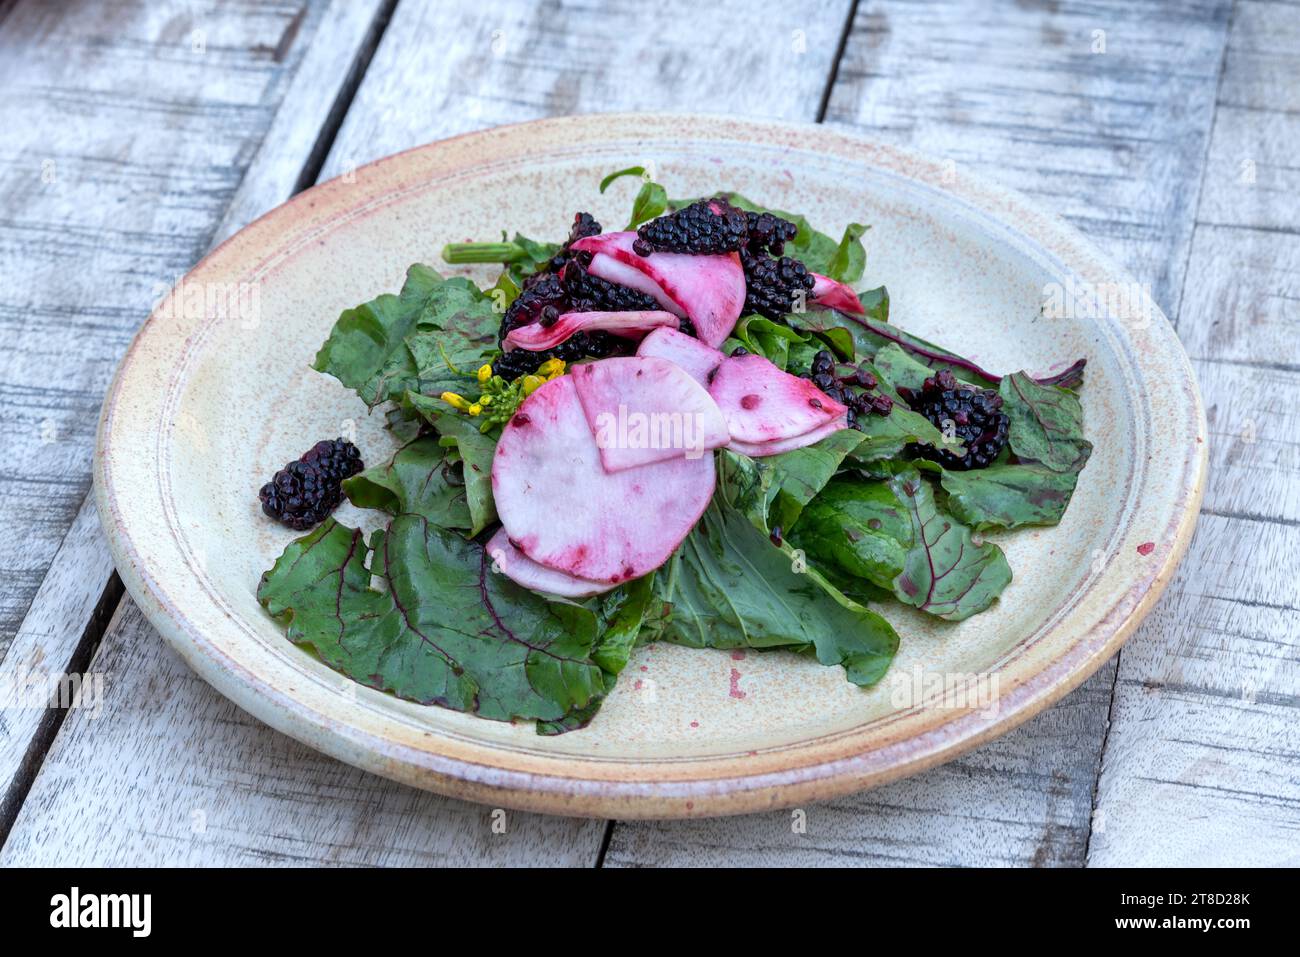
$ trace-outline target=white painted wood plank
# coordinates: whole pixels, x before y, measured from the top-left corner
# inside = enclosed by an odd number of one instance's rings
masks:
[[[331,0],[312,41],[295,72],[283,101],[212,238],[214,244],[224,240],[292,195],[298,184],[304,164],[329,121],[342,87],[346,86],[354,69],[363,70],[372,51],[371,46],[383,29],[386,0]]]
[[[992,176],[1031,194],[1081,228],[1148,282],[1159,300],[1176,310],[1223,47],[1228,3],[1171,5],[1106,2],[1097,4],[991,5],[972,0],[926,3],[862,0],[830,100],[827,118],[954,161],[957,176],[966,170]],[[1083,863],[1115,669],[1114,660],[1058,705],[991,745],[916,778],[808,810],[808,834],[792,834],[787,815],[765,816],[757,826],[738,819],[679,824],[619,824],[613,835],[606,862],[662,864],[783,861],[848,864],[1075,865]],[[1092,53],[1096,29],[1105,30],[1105,53]]]
[[[202,253],[268,126],[307,41],[316,32],[322,5],[122,2],[76,5],[21,2],[8,12],[0,33],[0,122],[7,133],[0,151],[0,456],[0,525],[7,533],[0,542],[0,655],[7,647],[86,496],[98,406],[117,360],[163,287],[181,275]]]
[[[487,3],[401,2],[331,153],[323,175],[329,177],[394,151],[471,130],[561,114],[634,110],[699,111],[804,120],[815,120],[849,9],[848,1],[772,0],[715,2],[615,0],[597,5],[567,0],[539,5],[528,0]]]
[[[1294,180],[1294,156],[1300,154],[1299,93],[1285,78],[1300,76],[1300,18],[1291,4],[1246,2],[1237,4],[1189,267],[1180,332],[1195,360],[1210,423],[1211,469],[1200,527],[1171,592],[1121,655],[1110,735],[1098,787],[1098,826],[1088,853],[1092,865],[1293,865],[1300,863],[1300,735],[1300,598],[1294,579],[1300,560],[1300,424],[1292,397],[1300,387],[1300,357],[1295,350],[1297,241],[1291,229],[1300,217],[1300,181]],[[1240,157],[1257,158],[1256,181],[1241,175]]]
[[[90,672],[102,676],[107,694],[98,707],[71,711],[0,856],[0,866],[275,865],[374,866],[585,864],[594,861],[604,829],[593,822],[522,814],[449,800],[393,783],[332,760],[262,725],[200,680],[162,641],[129,601],[111,625]]]
[[[1198,221],[1255,226],[1264,229],[1295,232],[1300,228],[1296,213],[1300,197],[1300,165],[1296,161],[1296,145],[1300,140],[1300,15],[1293,3],[1241,0],[1236,4],[1204,188]]]
[[[594,863],[605,831],[603,822],[566,821],[519,815],[510,817],[509,842],[487,843],[476,823],[488,812],[477,806],[420,795],[297,749],[297,774],[310,783],[294,790],[298,809],[257,801],[263,778],[272,794],[282,786],[285,749],[299,747],[237,712],[185,671],[128,601],[122,622],[105,636],[99,661],[126,661],[143,676],[176,675],[174,712],[194,716],[183,735],[165,733],[166,724],[148,725],[133,699],[137,685],[109,681],[107,708],[123,716],[118,728],[74,714],[38,777],[6,848],[16,861],[38,860],[47,841],[85,862],[228,863],[281,860],[331,863],[341,854],[351,863],[427,862]],[[648,51],[658,10],[630,6],[614,10],[614,26],[566,4],[557,15],[571,19],[571,35],[554,34],[556,11],[521,3],[500,6],[488,15],[476,5],[402,3],[384,37],[332,152],[327,173],[462,129],[445,124],[464,120],[453,96],[429,113],[430,91],[421,87],[427,69],[441,68],[448,58],[465,70],[490,53],[493,32],[503,23],[531,39],[512,61],[475,86],[476,95],[500,94],[494,122],[550,113],[546,98],[531,107],[543,113],[508,112],[520,70],[534,88],[553,64],[570,64],[550,81],[562,86],[587,83],[576,55],[622,33]],[[221,738],[235,720],[247,742],[211,751],[206,778],[244,782],[239,793],[219,804],[226,831],[199,843],[192,839],[184,824],[197,799],[189,768],[191,742]],[[231,209],[226,222],[234,224],[274,190],[253,179],[261,174],[282,185],[304,143],[268,139],[240,189],[251,198]],[[802,62],[822,78],[803,77],[808,99],[791,116],[814,117],[847,8],[844,4],[823,32],[808,31],[820,50]],[[709,55],[693,41],[658,89],[684,107],[705,105],[708,89],[692,86],[692,73]],[[768,22],[733,40],[735,52],[749,42],[766,53],[773,77],[787,56],[804,56],[770,41],[769,30],[797,20],[772,3]],[[60,776],[60,766],[99,765],[97,755],[122,749],[117,737],[133,741],[131,760],[109,765],[71,784]],[[313,846],[310,828],[294,829],[276,822],[292,812],[309,817],[329,814],[337,826]],[[374,835],[373,857],[341,847],[332,835],[353,827]],[[377,824],[368,820],[384,800],[419,808],[418,825],[397,814]],[[111,839],[99,840],[108,814],[78,815],[81,805],[116,807]],[[392,829],[415,830],[433,856],[416,857]],[[357,796],[350,806],[331,803],[331,783],[343,776]],[[591,108],[631,108],[615,84],[602,88],[612,101]],[[624,70],[618,49],[611,48],[601,61]],[[654,77],[642,81],[638,96],[656,87]],[[793,94],[771,98],[795,110]],[[805,23],[821,9],[804,3]],[[170,822],[166,830],[151,827],[161,814]],[[663,46],[658,52],[672,61],[675,51]],[[463,45],[446,46],[448,36],[460,37]],[[743,62],[767,76],[751,57]],[[376,796],[362,799],[368,786]],[[317,788],[325,798],[310,799]]]
[[[38,702],[28,698],[27,689],[38,686],[48,688],[68,670],[114,570],[93,503],[88,497],[64,539],[58,557],[41,584],[30,609],[0,665],[0,827],[14,818],[26,786],[42,759],[41,749],[59,716],[44,700]],[[121,595],[120,584],[110,594]]]
[[[989,175],[1037,199],[1089,235],[1152,286],[1153,296],[1171,315],[1175,313],[1223,53],[1230,0],[1170,4],[1154,0],[1100,0],[1091,3],[989,4],[976,0],[863,0],[830,102],[827,119],[863,127],[889,141],[912,146],[954,161],[956,176],[964,169]]]

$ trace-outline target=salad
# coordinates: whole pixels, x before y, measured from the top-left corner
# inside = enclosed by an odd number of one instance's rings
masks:
[[[850,224],[838,241],[791,213],[765,208],[733,192],[677,201],[636,166],[605,178],[601,193],[624,176],[642,179],[628,226],[611,232],[582,212],[561,244],[524,237],[448,245],[441,254],[448,263],[501,263],[501,274],[489,289],[416,263],[402,288],[343,312],[313,363],[383,412],[400,447],[388,461],[365,468],[359,449],[342,439],[320,442],[261,488],[262,511],[303,534],[262,575],[257,598],[295,642],[350,679],[406,699],[499,720],[533,720],[542,735],[572,731],[592,721],[638,644],[663,641],[697,648],[775,650],[808,656],[866,688],[884,677],[901,639],[877,608],[894,601],[957,622],[990,608],[1010,582],[1013,571],[991,533],[1059,523],[1090,453],[1079,400],[1084,360],[1052,376],[993,372],[890,324],[886,289],[855,290],[865,272],[864,225]],[[329,516],[342,499],[386,514],[384,527],[368,535]]]

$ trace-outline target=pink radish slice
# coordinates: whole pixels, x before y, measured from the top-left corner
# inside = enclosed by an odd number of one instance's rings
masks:
[[[812,273],[815,283],[812,291],[811,304],[857,315],[864,315],[865,311],[856,293],[847,285],[824,275]]]
[[[828,396],[809,381],[786,373],[761,355],[726,357],[715,372],[708,390],[726,417],[732,439],[753,444],[798,437],[846,414],[846,407]]]
[[[514,328],[507,335],[504,342],[505,351],[520,348],[532,351],[549,349],[565,341],[577,332],[603,330],[625,338],[638,338],[655,329],[666,326],[676,328],[680,320],[668,311],[645,311],[603,312],[573,312],[561,314],[549,327],[537,322]]]
[[[648,295],[657,300],[664,309],[684,318],[686,313],[654,280],[633,266],[627,265],[603,253],[599,253],[594,255],[587,270],[590,274]]]
[[[503,526],[487,543],[486,550],[493,563],[493,569],[502,573],[523,587],[553,595],[570,598],[585,598],[608,590],[615,586],[585,580],[534,562],[511,543]]]
[[[847,428],[847,416],[841,416],[831,422],[798,436],[759,443],[744,442],[733,439],[727,447],[733,451],[755,458],[779,454],[811,445],[842,429]]]
[[[574,250],[604,254],[621,263],[635,268],[650,278],[694,323],[700,340],[713,347],[720,345],[729,335],[741,313],[745,299],[746,289],[744,274],[737,255],[691,255],[657,252],[643,258],[633,251],[634,232],[620,232],[587,237],[572,245]]]
[[[697,459],[731,440],[726,420],[709,394],[686,370],[666,359],[639,356],[606,359],[574,366],[572,374],[580,403],[597,444],[603,468],[611,473],[677,458]]]
[[[724,358],[723,353],[676,329],[664,327],[653,331],[643,339],[637,350],[637,355],[666,359],[678,365],[703,386],[707,388],[712,374]]]
[[[503,429],[492,466],[492,484],[497,510],[512,543],[535,562],[583,579],[614,584],[642,576],[662,564],[688,534],[707,506],[715,485],[713,457],[679,458],[607,474],[570,374],[547,382],[529,397]]]

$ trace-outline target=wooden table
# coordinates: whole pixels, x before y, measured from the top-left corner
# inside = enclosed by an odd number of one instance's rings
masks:
[[[1300,321],[1300,8],[1284,0],[1149,1],[769,0],[758,2],[299,0],[259,3],[0,0],[0,645],[5,677],[86,671],[105,676],[97,708],[5,707],[0,722],[0,862],[7,864],[871,864],[1056,865],[1300,863]],[[328,759],[259,724],[194,677],[121,593],[88,494],[96,413],[114,367],[156,296],[219,239],[311,183],[402,148],[496,124],[565,113],[638,109],[696,110],[842,124],[928,151],[1023,190],[1076,225],[1151,286],[1191,354],[1206,398],[1212,445],[1210,478],[1196,539],[1164,601],[1118,656],[1058,705],[992,744],[917,778],[806,810],[806,832],[795,833],[789,812],[678,823],[601,822],[543,817],[493,811],[398,786]]]

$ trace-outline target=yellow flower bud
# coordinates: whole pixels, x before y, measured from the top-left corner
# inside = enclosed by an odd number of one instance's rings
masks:
[[[565,362],[557,358],[551,358],[542,363],[537,371],[539,375],[544,377],[548,380],[562,374],[565,369]]]
[[[484,364],[477,370],[477,378],[480,383],[485,383],[492,377],[492,368],[490,364]]]
[[[470,404],[467,410],[469,415],[474,416],[478,416],[482,411],[482,406],[478,403]]]
[[[541,376],[529,374],[525,377],[523,383],[523,392],[525,396],[530,395],[546,381]]]
[[[468,407],[469,403],[460,395],[454,392],[446,391],[441,394],[440,398],[456,409],[464,411]]]
[[[480,405],[486,407],[491,405],[493,401],[493,396],[489,394],[485,394],[479,398],[478,403]]]

